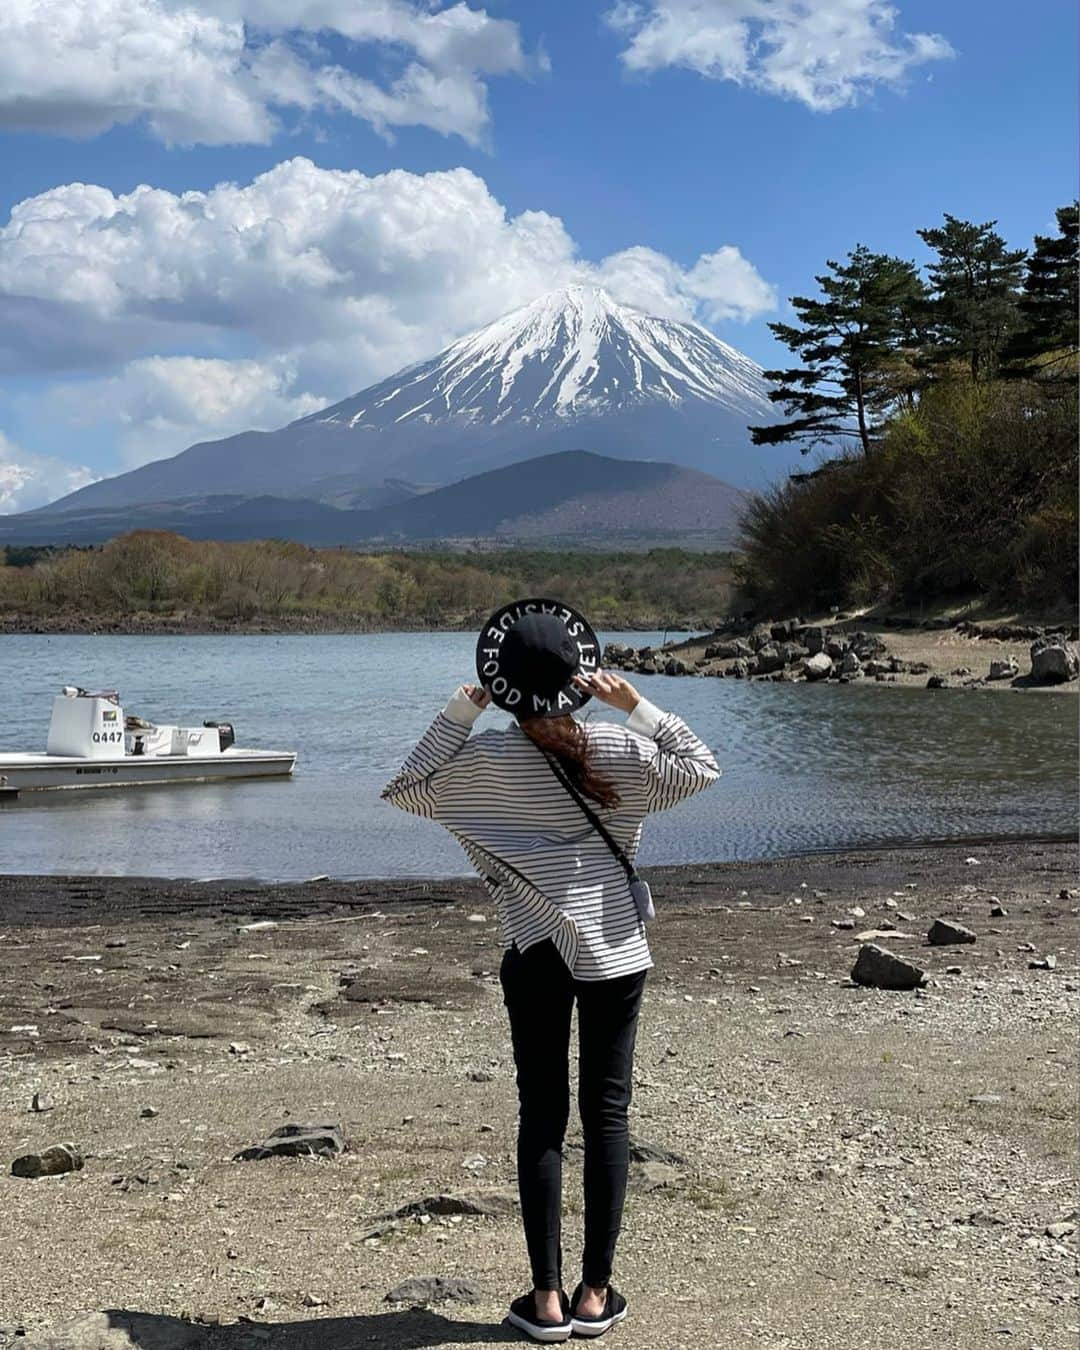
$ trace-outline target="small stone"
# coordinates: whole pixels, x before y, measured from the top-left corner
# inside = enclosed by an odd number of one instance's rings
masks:
[[[493,1081],[494,1076],[490,1071],[479,1069],[468,1070],[467,1077],[470,1081],[478,1083],[487,1083]]]
[[[141,1119],[152,1119],[157,1117],[161,1113],[158,1109],[152,1106],[144,1106],[139,1113]]]
[[[947,676],[940,674],[931,674],[927,680],[925,688],[930,689],[945,689],[949,687],[949,681]]]
[[[308,1292],[304,1297],[303,1302],[303,1306],[310,1308],[326,1307],[326,1300],[319,1296]]]
[[[128,940],[122,936],[104,941],[104,945],[106,949],[117,949],[126,947],[128,944]]]
[[[30,1109],[36,1113],[41,1113],[46,1112],[55,1108],[55,1101],[50,1095],[39,1092],[35,1092],[32,1097]]]
[[[996,1105],[1002,1103],[1002,1097],[997,1094],[977,1094],[968,1097],[969,1104],[980,1106]]]
[[[487,918],[484,914],[474,913],[467,916],[467,922],[474,923],[487,923]]]
[[[1077,1226],[1074,1222],[1060,1222],[1052,1223],[1046,1227],[1045,1232],[1047,1236],[1059,1241],[1067,1238],[1076,1232]]]
[[[482,1170],[488,1166],[488,1160],[486,1156],[479,1154],[467,1156],[463,1161],[462,1165],[466,1170],[475,1171]]]
[[[973,856],[969,856],[964,859],[966,865],[980,865],[980,860]]]
[[[962,967],[953,965],[946,968],[945,973],[952,975],[958,975],[962,974]]]
[[[629,1156],[631,1161],[640,1163],[651,1162],[661,1163],[670,1166],[686,1165],[686,1158],[676,1152],[631,1138],[629,1146]]]
[[[831,926],[839,930],[853,930],[856,925],[854,919],[835,919],[831,921]]]
[[[851,978],[856,983],[884,989],[907,990],[917,988],[926,981],[926,973],[916,965],[873,943],[866,943],[860,947],[859,953],[851,972]]]
[[[648,1193],[671,1187],[680,1180],[680,1174],[675,1167],[661,1162],[648,1161],[631,1164],[628,1183],[637,1191]]]
[[[244,1055],[250,1053],[251,1048],[249,1044],[242,1042],[234,1042],[229,1044],[229,1052],[234,1055]]]
[[[961,924],[941,919],[936,919],[929,930],[926,938],[931,945],[944,945],[974,943],[978,937],[974,931]]]
[[[421,1306],[434,1305],[449,1302],[474,1303],[481,1299],[482,1291],[476,1282],[470,1279],[457,1277],[427,1276],[408,1279],[385,1294],[385,1302]]]
[[[855,918],[861,918],[865,917],[866,911],[860,906],[856,905],[849,908],[848,913]]]
[[[1001,903],[995,903],[991,905],[990,912],[990,917],[1006,917],[1008,914],[1008,910]]]
[[[1045,956],[1028,962],[1028,969],[1037,970],[1054,970],[1056,967],[1056,956],[1052,953]]]

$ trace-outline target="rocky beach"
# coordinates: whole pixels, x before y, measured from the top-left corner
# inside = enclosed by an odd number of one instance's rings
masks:
[[[943,688],[1048,689],[1077,691],[1080,664],[1075,626],[1045,626],[1022,622],[988,623],[943,619],[929,623],[902,619],[878,621],[839,614],[808,623],[797,617],[768,621],[730,619],[715,631],[657,647],[609,643],[604,652],[605,665],[635,673],[765,680],[775,682],[834,682]]]
[[[302,885],[13,876],[0,878],[0,1247],[0,1345],[75,1350],[344,1350],[367,1345],[415,1349],[517,1341],[500,1318],[528,1280],[514,1194],[515,1085],[497,975],[496,917],[478,885],[467,881],[309,882]],[[1067,842],[999,839],[651,871],[660,914],[636,1060],[633,1185],[615,1274],[633,1309],[613,1345],[843,1350],[872,1334],[881,1346],[1060,1349],[1076,1344],[1075,1016],[1080,1001],[1078,851]],[[572,1284],[580,1226],[580,1146],[572,1125],[566,1152],[566,1277]],[[61,1175],[31,1173],[49,1152]]]

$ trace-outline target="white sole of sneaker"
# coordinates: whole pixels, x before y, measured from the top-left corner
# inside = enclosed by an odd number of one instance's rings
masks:
[[[596,1337],[602,1335],[627,1316],[628,1309],[624,1309],[612,1317],[599,1322],[586,1322],[576,1319],[572,1319],[572,1329],[575,1335],[586,1337]]]
[[[547,1328],[540,1327],[519,1316],[513,1312],[509,1312],[506,1317],[506,1321],[524,1332],[536,1341],[548,1343],[561,1342],[569,1339],[572,1329],[570,1325]]]

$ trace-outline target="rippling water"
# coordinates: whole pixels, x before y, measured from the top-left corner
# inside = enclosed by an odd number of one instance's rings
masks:
[[[377,793],[458,682],[473,678],[470,634],[381,634],[344,636],[178,637],[0,636],[0,685],[5,691],[0,749],[44,749],[51,698],[63,683],[120,688],[126,710],[163,722],[200,722],[209,715],[233,720],[239,745],[300,750],[293,780],[104,792],[29,794],[0,812],[0,869],[10,872],[302,878],[323,873],[338,877],[467,874],[461,850],[439,828],[381,804]],[[641,856],[647,864],[740,859],[895,840],[980,834],[1072,831],[1076,820],[1077,703],[1072,697],[1023,693],[759,684],[731,681],[639,677],[638,686],[653,701],[682,715],[714,748],[725,775],[711,791],[648,824]],[[603,640],[659,641],[661,634],[608,634]]]

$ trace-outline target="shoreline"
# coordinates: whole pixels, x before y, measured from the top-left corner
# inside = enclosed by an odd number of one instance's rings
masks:
[[[351,1350],[359,1344],[440,1349],[509,1339],[499,1322],[528,1271],[514,1197],[515,1078],[499,985],[496,913],[477,880],[286,884],[0,876],[0,1246],[10,1255],[0,1287],[0,1342],[36,1350],[129,1350],[158,1343],[173,1350]],[[1080,905],[1076,843],[1028,840],[861,849],[764,861],[648,869],[658,912],[635,1068],[631,1134],[656,1161],[634,1163],[616,1279],[634,1307],[618,1338],[625,1348],[744,1345],[757,1350],[846,1350],[864,1334],[869,1299],[882,1344],[948,1344],[980,1350],[1008,1327],[1027,1344],[1068,1345],[1077,1319],[1062,1288],[1075,1265],[1073,1029],[1080,1004]],[[294,1121],[334,1122],[347,1145],[334,1159],[233,1160],[277,1126]],[[915,993],[864,988],[848,978],[865,930],[926,971],[930,981]],[[389,1290],[413,1275],[472,1280],[475,1302],[401,1311],[385,1301]],[[65,1140],[83,1150],[83,1170],[34,1182],[9,1175],[11,1159]],[[573,1116],[564,1166],[567,1261],[580,1239],[581,1139]],[[477,1198],[481,1208],[385,1222],[382,1215],[435,1194]],[[938,917],[968,925],[978,938],[965,946],[927,946],[926,932]]]

